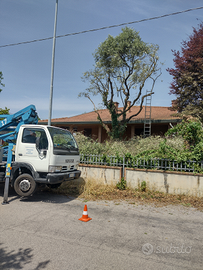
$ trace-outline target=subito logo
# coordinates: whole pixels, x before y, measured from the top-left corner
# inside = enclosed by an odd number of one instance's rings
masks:
[[[151,244],[147,243],[143,245],[142,248],[142,252],[146,255],[151,255],[153,252],[153,246]]]

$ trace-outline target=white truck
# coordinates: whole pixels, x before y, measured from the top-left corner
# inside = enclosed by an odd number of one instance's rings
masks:
[[[67,130],[51,126],[41,125],[37,125],[38,119],[34,104],[29,106],[13,115],[0,115],[3,119],[0,123],[0,132],[3,132],[0,137],[8,145],[0,147],[0,181],[5,181],[4,196],[3,204],[8,202],[8,188],[9,184],[14,187],[15,192],[20,196],[29,196],[34,193],[38,185],[43,184],[49,185],[51,187],[57,187],[64,181],[75,179],[79,178],[81,173],[78,169],[80,158],[78,146],[72,134]]]

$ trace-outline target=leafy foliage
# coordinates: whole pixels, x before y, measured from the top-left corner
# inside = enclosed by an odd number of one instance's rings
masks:
[[[9,112],[10,108],[9,110],[6,106],[5,109],[0,108],[0,115],[5,115],[9,114]],[[0,118],[0,122],[2,120],[1,116]]]
[[[146,96],[152,95],[155,82],[160,75],[160,70],[158,67],[158,57],[157,53],[158,49],[157,45],[148,44],[142,41],[138,33],[131,28],[125,27],[118,36],[114,37],[110,36],[98,47],[93,56],[95,61],[94,69],[84,73],[83,80],[88,81],[90,86],[83,92],[79,96],[87,97],[92,102],[95,111],[101,124],[106,130],[110,138],[116,139],[120,139],[124,133],[128,122],[135,116],[141,112],[143,103]],[[111,128],[106,124],[104,122],[101,115],[95,105],[91,97],[97,95],[101,95],[102,105],[109,111],[111,118]],[[146,95],[143,94],[145,83],[150,80],[152,81],[151,92]],[[127,115],[127,112],[139,101],[140,106],[137,112],[133,115]],[[122,103],[123,107],[118,109],[116,105],[116,95]]]
[[[114,156],[117,158],[113,161],[121,164],[124,156],[125,160],[129,167],[133,167],[139,160],[139,166],[145,165],[146,169],[146,162],[153,159],[154,165],[161,159],[166,160],[168,166],[175,160],[176,164],[188,161],[203,161],[203,136],[201,123],[198,121],[187,120],[189,121],[184,121],[168,131],[165,135],[165,137],[158,136],[145,138],[135,137],[128,141],[109,140],[103,143],[99,143],[79,133],[76,135],[76,139],[79,145],[80,153],[86,155],[100,155],[100,160],[96,162],[105,162],[106,165],[111,164],[110,156]],[[198,165],[193,165],[196,166],[195,171],[200,173],[201,169]],[[141,158],[145,161],[140,161]]]
[[[10,108],[9,110],[6,106],[5,109],[0,108],[0,115],[4,115],[9,114]]]
[[[198,143],[200,143],[203,138],[201,121],[200,123],[199,121],[187,120],[188,121],[183,120],[182,122],[171,129],[165,134],[167,135],[182,136],[185,142],[185,146],[187,147],[187,146],[191,148],[191,147],[195,147]]]
[[[147,186],[146,181],[142,181],[141,183],[141,187],[140,188],[142,192],[146,192],[146,190]]]
[[[127,186],[127,184],[126,180],[122,177],[120,182],[117,183],[116,187],[121,190],[126,190]]]
[[[171,68],[167,70],[169,74],[173,76],[173,80],[170,87],[171,88],[170,93],[176,95],[176,99],[173,103],[173,109],[181,113],[188,115],[192,115],[199,118],[202,123],[203,119],[203,62],[203,23],[201,23],[198,29],[193,28],[193,34],[190,36],[188,41],[183,41],[181,51],[173,51],[174,57],[174,62],[175,68]]]
[[[124,141],[114,140],[108,140],[103,143],[100,143],[88,137],[86,137],[80,133],[76,133],[76,139],[78,143],[81,154],[94,155],[118,156],[121,157],[125,156],[129,161],[134,157],[146,157],[150,154],[156,156],[159,152],[163,152],[162,151],[165,146],[165,152],[167,151],[166,149],[171,149],[176,152],[181,152],[184,147],[184,141],[182,137],[167,138],[167,140],[159,136],[153,136],[145,138],[139,137],[135,137],[132,139],[127,141],[123,140]]]

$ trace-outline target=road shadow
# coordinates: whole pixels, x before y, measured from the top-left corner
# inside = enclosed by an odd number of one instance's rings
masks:
[[[74,190],[70,190],[67,194],[59,192],[57,192],[57,189],[52,189],[45,186],[40,186],[38,187],[36,192],[32,195],[27,197],[22,197],[18,196],[13,188],[9,186],[8,201],[8,203],[15,202],[13,201],[18,200],[21,202],[37,202],[56,203],[60,203],[58,204],[66,203],[77,198],[80,195]],[[4,193],[4,183],[0,183],[0,200],[2,197],[2,201],[3,203]],[[60,190],[61,192],[61,187]]]
[[[53,191],[46,188],[42,188],[44,189],[38,189],[32,196],[26,197],[17,197],[19,198],[21,202],[28,202],[26,203],[33,202],[39,202],[52,203],[59,204],[66,203],[75,199],[77,197],[73,196],[67,196],[59,194],[57,194],[53,193]]]
[[[4,244],[0,243],[0,269],[23,269],[25,265],[29,265],[33,260],[34,259],[33,250],[30,248],[25,248],[27,249],[20,248],[17,250],[10,250],[6,247],[1,246]],[[50,262],[50,260],[49,260],[42,262],[38,263],[37,267],[31,269],[35,270],[46,269],[47,266]]]

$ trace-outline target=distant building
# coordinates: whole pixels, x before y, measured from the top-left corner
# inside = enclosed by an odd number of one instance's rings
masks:
[[[93,111],[91,112],[82,114],[71,117],[57,118],[51,120],[53,126],[64,128],[69,130],[72,132],[82,132],[86,136],[92,137],[92,138],[101,142],[105,141],[108,137],[106,132],[99,122],[97,118],[97,113]],[[168,108],[170,107],[151,106],[151,135],[163,135],[170,127],[175,125],[179,122],[181,122],[181,118],[172,115],[175,113]],[[145,105],[140,114],[132,118],[130,122],[127,124],[127,128],[125,133],[124,138],[129,139],[135,136],[143,135],[144,130],[145,112]],[[100,115],[105,124],[111,127],[111,118],[108,109],[99,110]],[[139,111],[140,106],[133,106],[127,114],[127,116],[132,115]],[[48,120],[40,120],[38,124],[47,124]]]

